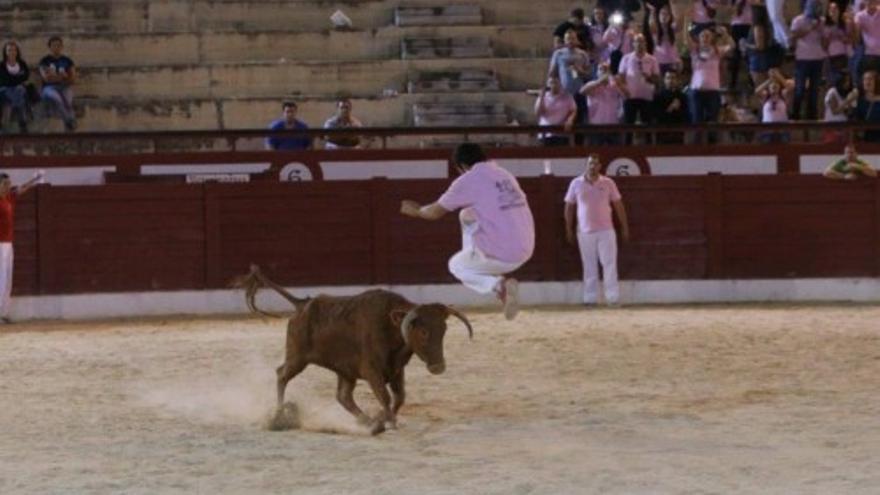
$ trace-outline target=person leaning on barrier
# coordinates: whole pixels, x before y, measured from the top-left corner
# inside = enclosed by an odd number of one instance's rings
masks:
[[[352,115],[352,102],[347,98],[342,98],[337,101],[336,108],[336,113],[325,122],[324,129],[334,129],[357,128],[363,127],[362,123]],[[344,136],[329,136],[326,138],[325,149],[349,149],[362,147],[363,144],[360,136],[352,135]]]
[[[269,127],[271,131],[294,130],[307,130],[308,126],[303,122],[296,118],[298,108],[295,102],[290,101],[282,103],[282,117],[272,122]],[[312,139],[305,135],[297,135],[295,136],[271,136],[266,139],[266,148],[272,150],[306,150],[312,148]]]
[[[876,178],[877,172],[869,164],[858,157],[854,144],[850,143],[845,148],[844,153],[844,157],[836,161],[828,166],[823,175],[827,178],[834,179],[855,180],[862,176]]]
[[[542,88],[536,101],[534,110],[539,126],[564,126],[566,131],[570,131],[574,123],[577,111],[577,106],[573,97],[563,89],[557,75],[551,74],[547,80],[546,86]],[[546,132],[539,134],[539,139],[544,146],[564,146],[570,144],[568,135]]]

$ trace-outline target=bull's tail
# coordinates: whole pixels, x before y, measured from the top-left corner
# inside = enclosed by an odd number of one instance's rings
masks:
[[[252,313],[259,314],[270,317],[281,318],[282,316],[259,309],[256,305],[255,298],[257,293],[261,288],[266,287],[273,289],[294,306],[297,312],[301,311],[310,300],[310,298],[297,298],[281,286],[263,275],[258,265],[252,264],[250,268],[250,272],[246,275],[238,277],[232,281],[231,286],[237,288],[241,288],[245,289],[245,301],[247,306]]]

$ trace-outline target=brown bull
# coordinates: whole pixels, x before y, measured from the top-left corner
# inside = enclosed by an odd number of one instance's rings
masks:
[[[442,304],[416,305],[398,294],[384,290],[370,290],[354,296],[319,296],[307,299],[297,298],[266,277],[253,265],[250,273],[236,284],[246,289],[246,303],[252,312],[274,316],[257,308],[254,301],[257,291],[262,287],[272,288],[295,306],[297,312],[288,322],[285,363],[277,369],[277,406],[282,407],[287,383],[312,363],[335,372],[338,378],[337,401],[362,423],[369,424],[372,420],[354,403],[353,392],[358,378],[367,381],[382,407],[382,412],[373,420],[372,434],[384,432],[386,422],[396,429],[396,416],[405,399],[404,369],[414,353],[425,363],[430,373],[439,374],[445,371],[443,344],[447,318],[454,315],[465,324],[472,339],[472,328],[466,317],[454,309]]]

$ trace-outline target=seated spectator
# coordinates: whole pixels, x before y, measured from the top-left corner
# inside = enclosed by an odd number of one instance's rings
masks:
[[[778,70],[774,69],[770,71],[770,78],[756,88],[755,93],[762,103],[761,123],[784,123],[789,122],[788,111],[788,103],[794,84],[791,80],[786,79]],[[780,131],[778,132],[764,132],[759,135],[759,141],[765,144],[773,144],[788,143],[790,139],[788,132]]]
[[[676,45],[675,36],[677,28],[671,9],[668,5],[662,7],[658,10],[647,2],[648,12],[646,16],[647,26],[645,30],[649,50],[657,60],[661,75],[670,71],[679,72],[682,68],[682,61]]]
[[[352,104],[350,100],[346,98],[342,98],[337,101],[337,112],[324,123],[324,129],[335,129],[358,128],[363,127],[362,123],[352,115]],[[352,135],[338,136],[327,136],[325,144],[325,149],[348,149],[361,147],[362,145],[360,136]]]
[[[846,122],[850,114],[856,107],[859,97],[858,90],[852,88],[849,76],[847,72],[843,72],[838,75],[835,85],[828,89],[824,99],[824,122]],[[844,131],[828,130],[823,132],[823,142],[827,144],[836,143],[841,143],[846,139],[847,133]]]
[[[63,121],[66,130],[73,131],[76,126],[76,119],[73,104],[73,94],[71,86],[76,82],[76,68],[73,60],[62,54],[63,42],[60,37],[54,36],[47,41],[50,53],[42,58],[39,64],[39,70],[43,85],[41,95],[43,100],[52,105]]]
[[[652,108],[652,103],[655,91],[655,84],[659,82],[660,69],[655,57],[648,53],[646,39],[642,34],[636,34],[633,40],[634,51],[623,56],[620,62],[617,74],[619,86],[627,88],[627,97],[623,103],[624,115],[624,123],[633,124],[639,121],[643,124],[649,124],[653,121]],[[631,134],[627,134],[627,145],[632,142]]]
[[[574,123],[577,110],[577,106],[572,95],[563,90],[561,83],[558,77],[554,74],[549,77],[536,102],[534,110],[540,126],[564,126],[566,131],[570,131]],[[539,140],[546,146],[564,146],[569,144],[569,136],[562,134],[548,133],[539,134]]]
[[[733,42],[725,28],[721,27],[715,29],[705,29],[700,32],[697,42],[688,37],[692,70],[692,75],[690,83],[688,107],[691,115],[691,123],[696,124],[717,121],[721,100],[721,59],[726,56],[733,48]],[[714,139],[710,133],[710,141]]]
[[[7,104],[13,117],[18,121],[20,133],[28,133],[26,116],[28,112],[28,97],[26,85],[30,75],[27,63],[23,59],[18,44],[13,41],[8,41],[3,48],[3,59],[0,67],[0,101]],[[3,122],[7,120],[5,116],[5,107]]]
[[[860,177],[868,177],[877,178],[877,173],[869,164],[858,157],[854,144],[850,143],[845,148],[845,153],[844,157],[836,161],[828,166],[823,175],[827,178],[834,179],[856,180]]]
[[[564,36],[565,45],[553,52],[548,71],[548,78],[555,75],[559,79],[564,90],[574,97],[577,107],[577,113],[574,124],[579,125],[585,123],[587,112],[586,101],[579,91],[591,74],[589,54],[578,46],[577,36],[575,32],[570,30]],[[576,137],[576,142],[580,144],[580,139]]]
[[[621,86],[621,82],[614,78],[610,72],[609,64],[599,64],[598,70],[596,79],[585,84],[580,90],[582,94],[586,95],[589,112],[589,125],[606,125],[619,124],[623,98],[628,95],[626,88]],[[590,141],[592,145],[613,144],[620,144],[617,133],[596,133],[591,135]]]
[[[553,35],[554,49],[559,49],[565,44],[564,39],[565,33],[570,30],[576,33],[581,49],[590,52],[593,50],[593,43],[592,34],[590,28],[585,21],[585,11],[581,8],[575,8],[570,12],[570,16],[568,20],[560,24],[554,31]]]
[[[272,122],[268,129],[274,131],[291,130],[307,130],[308,126],[296,117],[298,108],[295,102],[284,102],[282,105],[282,117]],[[296,136],[271,136],[266,139],[266,148],[272,150],[306,150],[312,148],[312,139],[304,135],[298,135]]]
[[[795,88],[793,105],[791,109],[791,118],[800,119],[803,100],[806,95],[806,120],[816,120],[818,115],[818,90],[821,83],[823,67],[828,56],[826,48],[828,40],[824,23],[821,18],[821,4],[816,0],[809,0],[802,14],[794,18],[791,25],[791,32],[790,41],[794,43],[795,53]]]
[[[871,71],[867,71],[863,74],[861,90],[856,110],[858,120],[863,122],[875,124],[880,124],[880,96],[877,92],[877,72]],[[864,140],[868,142],[880,142],[880,131],[871,129],[864,132]]]
[[[719,123],[729,124],[742,123],[754,124],[760,121],[758,117],[752,109],[739,103],[734,99],[723,94],[721,102],[721,108],[719,114]],[[727,139],[727,143],[750,143],[753,141],[754,131],[738,130],[732,130],[727,133],[723,133],[722,137]]]
[[[673,125],[688,123],[687,98],[680,86],[679,77],[676,72],[666,72],[663,77],[664,87],[654,95],[654,113],[657,123],[661,125]],[[656,141],[661,144],[684,144],[683,132],[658,132]]]

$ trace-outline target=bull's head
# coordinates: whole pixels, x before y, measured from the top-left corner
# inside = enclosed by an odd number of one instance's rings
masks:
[[[442,374],[445,370],[445,360],[443,352],[443,341],[447,327],[446,321],[449,316],[454,316],[462,321],[466,326],[471,339],[473,335],[473,331],[470,323],[462,313],[450,307],[440,304],[427,304],[414,307],[397,318],[392,315],[395,324],[399,323],[404,341],[422,361],[426,363],[428,370],[433,374]]]

